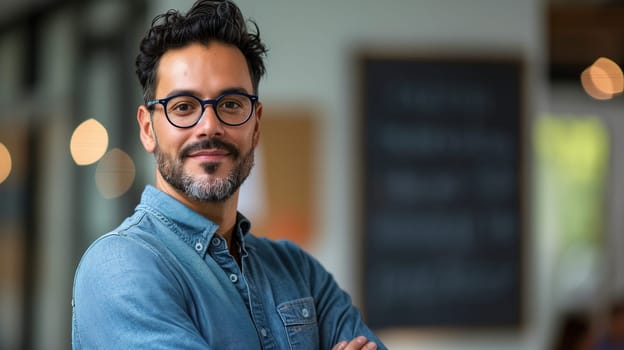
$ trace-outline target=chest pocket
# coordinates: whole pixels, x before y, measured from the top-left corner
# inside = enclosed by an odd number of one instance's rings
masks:
[[[277,310],[285,327],[288,337],[291,350],[306,349],[319,349],[319,334],[317,322],[317,317],[313,297],[306,298],[298,299],[282,303],[277,306]]]

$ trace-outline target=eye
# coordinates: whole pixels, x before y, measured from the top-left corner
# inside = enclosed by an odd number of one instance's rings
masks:
[[[169,113],[181,116],[192,114],[201,108],[199,102],[195,99],[191,97],[187,96],[179,96],[169,101],[168,106],[168,111]]]
[[[220,102],[219,107],[225,109],[229,110],[241,108],[241,104],[238,100],[230,98],[227,98]]]
[[[190,110],[192,107],[190,104],[186,103],[181,103],[176,105],[175,105],[173,109],[176,111],[182,112]]]

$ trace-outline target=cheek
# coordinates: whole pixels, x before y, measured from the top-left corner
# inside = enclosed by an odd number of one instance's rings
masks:
[[[177,154],[181,148],[184,144],[184,142],[188,137],[183,133],[173,130],[167,126],[159,125],[155,125],[155,135],[156,147],[158,147],[160,151],[169,154]]]

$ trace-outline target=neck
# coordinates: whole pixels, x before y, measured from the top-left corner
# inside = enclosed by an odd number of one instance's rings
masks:
[[[236,191],[231,197],[224,201],[220,202],[206,202],[194,200],[185,196],[185,194],[174,188],[166,181],[165,181],[157,170],[156,183],[156,187],[174,198],[194,211],[205,217],[219,226],[216,233],[225,238],[229,246],[231,246],[232,233],[236,223],[237,209],[239,190]]]

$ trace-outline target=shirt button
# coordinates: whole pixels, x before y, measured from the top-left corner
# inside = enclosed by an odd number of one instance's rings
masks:
[[[308,318],[310,314],[309,313],[308,309],[307,308],[303,308],[301,312],[302,312],[302,316],[305,318]]]
[[[211,244],[216,247],[220,245],[221,241],[220,242],[219,238],[216,237],[212,239]]]
[[[261,334],[263,337],[267,337],[268,333],[266,329],[264,328],[261,329]]]
[[[230,274],[230,276],[229,277],[232,283],[236,283],[238,280],[238,276],[235,274]]]
[[[195,245],[195,250],[199,252],[200,250],[201,252],[203,248],[203,244],[201,242],[197,242]]]

